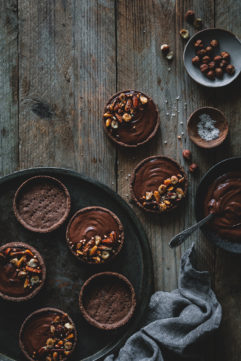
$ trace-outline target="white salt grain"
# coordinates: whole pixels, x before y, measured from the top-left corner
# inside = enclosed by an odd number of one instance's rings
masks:
[[[203,114],[199,116],[199,118],[200,120],[197,125],[198,131],[199,136],[204,140],[206,141],[210,141],[218,138],[220,133],[220,130],[217,128],[215,126],[216,121],[211,118],[208,114]]]

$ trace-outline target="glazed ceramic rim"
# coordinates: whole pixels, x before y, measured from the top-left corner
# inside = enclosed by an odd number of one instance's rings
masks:
[[[241,71],[241,69],[238,70],[240,71],[236,71],[234,75],[231,77],[230,78],[230,82],[229,82],[226,84],[214,85],[210,80],[210,85],[204,84],[195,77],[191,75],[186,66],[185,59],[185,57],[187,49],[188,48],[195,37],[200,34],[200,35],[204,33],[204,32],[218,30],[218,31],[222,31],[228,33],[233,37],[241,44],[240,40],[235,34],[228,30],[220,28],[206,28],[197,32],[190,38],[185,46],[183,53],[183,60],[184,66],[188,75],[197,83],[205,87],[212,88],[219,88],[227,86],[231,84],[239,75]]]
[[[189,137],[193,143],[197,145],[199,147],[205,149],[210,149],[215,148],[222,144],[225,140],[227,137],[229,129],[229,125],[227,120],[223,112],[220,110],[216,108],[209,106],[203,106],[205,107],[201,107],[192,112],[188,118],[187,123],[187,128]],[[212,145],[211,141],[206,141],[203,139],[205,146],[200,144],[196,141],[196,138],[191,135],[190,132],[190,122],[197,112],[204,111],[208,109],[209,110],[210,109],[220,114],[223,119],[223,125],[224,123],[227,127],[227,131],[225,136],[223,139],[219,136],[216,140],[216,144]]]
[[[108,271],[109,272],[103,272],[92,275],[91,277],[86,280],[81,289],[79,297],[79,304],[81,312],[84,317],[88,323],[89,323],[93,326],[99,329],[108,331],[109,330],[114,330],[123,326],[126,325],[133,315],[136,307],[136,297],[133,285],[131,283],[124,275],[116,272],[112,272]],[[83,299],[86,289],[92,281],[101,278],[106,277],[104,276],[115,278],[122,281],[127,285],[130,292],[131,300],[131,307],[129,311],[126,316],[117,322],[116,322],[112,324],[107,324],[101,323],[92,318],[86,310],[83,303]]]
[[[68,190],[64,184],[59,180],[58,179],[51,176],[43,175],[39,175],[27,179],[21,184],[14,195],[13,206],[14,213],[18,221],[27,229],[33,232],[38,233],[48,233],[53,231],[60,227],[65,221],[67,218],[69,214],[71,206],[71,199]],[[45,229],[41,229],[33,227],[26,223],[22,218],[18,211],[17,203],[17,199],[21,191],[24,191],[25,186],[28,186],[28,184],[35,181],[41,179],[45,179],[49,180],[54,183],[57,183],[58,185],[63,191],[65,195],[66,201],[66,208],[65,213],[55,224],[50,227]]]
[[[136,148],[145,144],[151,140],[156,134],[160,124],[160,119],[158,109],[156,104],[151,97],[147,95],[141,91],[139,91],[132,89],[126,89],[128,90],[120,91],[118,92],[111,96],[111,97],[106,104],[104,108],[105,109],[107,105],[109,105],[112,100],[116,97],[122,93],[133,92],[140,93],[146,97],[151,101],[152,101],[155,107],[156,115],[156,124],[151,132],[148,137],[139,143],[135,144],[128,144],[121,141],[119,141],[114,137],[112,136],[106,127],[105,122],[103,115],[102,114],[103,127],[105,132],[110,139],[115,143],[123,147],[130,148]]]
[[[179,207],[182,202],[185,198],[187,193],[188,184],[188,180],[187,175],[184,169],[177,161],[172,158],[160,155],[155,155],[157,156],[151,156],[146,158],[138,163],[134,169],[132,175],[130,184],[130,188],[131,196],[135,203],[142,209],[149,213],[153,213],[161,215],[166,214],[173,211],[175,209]],[[161,212],[157,210],[148,209],[142,205],[140,201],[136,198],[136,196],[134,192],[134,185],[136,176],[136,172],[142,167],[144,163],[148,162],[153,159],[157,159],[155,158],[168,160],[170,162],[174,163],[182,174],[185,179],[185,186],[183,190],[184,192],[184,196],[182,200],[177,204],[173,207],[163,212]]]
[[[22,339],[22,335],[24,331],[24,329],[27,323],[36,315],[43,313],[51,312],[54,313],[58,313],[62,315],[67,315],[68,319],[72,324],[74,328],[75,334],[74,342],[73,343],[73,347],[70,352],[70,354],[62,359],[62,361],[66,361],[72,354],[73,353],[77,343],[77,334],[76,327],[73,321],[69,315],[63,311],[57,308],[48,307],[44,307],[33,312],[26,317],[21,326],[19,333],[19,345],[21,350],[25,356],[30,361],[37,361],[31,357],[25,349],[24,343],[23,343]]]
[[[108,209],[100,206],[89,206],[91,207],[87,207],[80,209],[74,213],[67,226],[66,233],[66,239],[67,245],[73,255],[80,261],[84,264],[94,266],[102,266],[110,262],[118,256],[123,247],[124,241],[124,231],[123,226],[118,216]],[[69,232],[71,225],[75,218],[84,213],[93,210],[99,210],[109,214],[116,222],[118,224],[120,235],[120,240],[119,247],[116,253],[102,263],[98,264],[92,262],[88,262],[84,261],[81,257],[77,256],[76,254],[71,247],[69,243],[70,242],[69,233]]]
[[[32,292],[25,296],[16,297],[14,296],[9,296],[0,291],[0,297],[8,301],[18,302],[22,302],[27,301],[31,299],[38,294],[44,285],[45,284],[46,276],[46,267],[43,258],[39,252],[33,247],[27,244],[28,243],[18,242],[10,242],[5,244],[0,247],[0,252],[1,252],[7,248],[12,247],[12,248],[16,248],[20,247],[28,249],[35,255],[36,255],[41,267],[42,271],[42,277],[40,285],[35,288]]]

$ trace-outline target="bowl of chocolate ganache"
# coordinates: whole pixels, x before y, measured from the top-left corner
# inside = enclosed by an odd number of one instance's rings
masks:
[[[202,178],[197,190],[195,202],[195,211],[197,220],[199,221],[210,213],[214,213],[215,215],[213,219],[201,229],[207,239],[214,243],[215,245],[233,253],[241,253],[241,157],[236,157],[223,160],[212,167]]]

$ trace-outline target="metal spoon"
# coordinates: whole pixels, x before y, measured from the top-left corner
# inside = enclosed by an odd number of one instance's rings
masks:
[[[172,248],[174,248],[180,245],[196,230],[215,217],[215,213],[210,213],[209,215],[201,220],[197,223],[181,232],[174,237],[173,237],[169,243],[169,247]]]

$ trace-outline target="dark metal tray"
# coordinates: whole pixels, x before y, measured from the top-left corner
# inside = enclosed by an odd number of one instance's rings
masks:
[[[15,304],[0,300],[0,360],[5,360],[4,355],[18,361],[24,359],[18,345],[18,334],[21,324],[27,315],[36,309],[48,306],[60,308],[70,314],[76,324],[78,335],[78,342],[76,350],[71,359],[75,361],[83,360],[88,361],[99,360],[108,354],[117,350],[124,342],[128,336],[136,330],[140,323],[149,301],[153,284],[152,261],[150,247],[143,228],[132,210],[123,199],[105,185],[70,170],[55,168],[35,168],[14,173],[0,179],[0,245],[12,241],[19,241],[26,242],[35,247],[43,256],[47,269],[47,277],[45,286],[37,297],[25,304]],[[108,208],[117,214],[124,226],[125,242],[121,255],[112,264],[99,268],[92,268],[84,266],[72,255],[65,243],[65,232],[67,220],[61,228],[47,235],[30,232],[21,226],[15,218],[12,208],[12,202],[14,194],[19,185],[27,178],[39,174],[51,175],[58,178],[66,185],[70,193],[72,204],[69,218],[79,209],[87,206],[98,205]],[[104,332],[91,326],[82,318],[78,304],[78,296],[82,284],[90,275],[101,270],[112,270],[124,274],[133,284],[137,298],[137,307],[134,317],[126,327],[114,332]]]

